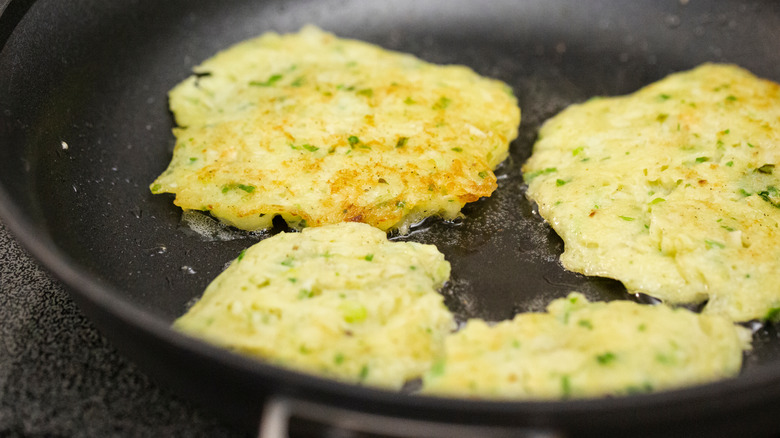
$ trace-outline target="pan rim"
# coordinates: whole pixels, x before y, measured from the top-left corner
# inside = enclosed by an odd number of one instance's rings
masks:
[[[665,411],[676,410],[678,415],[665,421],[671,421],[688,416],[691,410],[711,410],[708,415],[716,415],[726,410],[733,410],[737,401],[751,405],[776,398],[780,391],[771,387],[780,385],[780,372],[764,367],[753,371],[750,375],[689,387],[656,393],[614,398],[583,399],[560,401],[530,401],[470,400],[454,398],[443,398],[419,395],[409,396],[390,391],[343,383],[282,368],[239,356],[176,332],[159,317],[142,310],[122,296],[118,289],[100,282],[75,262],[48,237],[42,228],[34,225],[32,220],[14,200],[4,186],[0,185],[0,220],[34,259],[66,286],[70,295],[85,300],[108,314],[176,348],[190,351],[200,357],[264,379],[284,379],[298,386],[350,400],[375,402],[407,412],[419,409],[428,412],[442,409],[453,413],[459,412],[505,414],[518,413],[548,417],[554,421],[568,415],[609,411],[616,415],[637,410],[650,412],[661,407]],[[21,20],[25,14],[17,12],[34,4],[35,0],[4,0],[0,6],[0,19],[4,24],[9,20]],[[7,34],[0,34],[0,51],[13,32],[12,28]],[[9,18],[8,13],[12,5],[19,5],[15,17]],[[744,396],[748,390],[753,398],[745,401]]]

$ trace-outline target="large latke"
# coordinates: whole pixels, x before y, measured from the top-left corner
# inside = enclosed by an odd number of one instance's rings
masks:
[[[573,293],[566,298],[553,301],[548,307],[548,313],[525,313],[491,326],[480,320],[470,320],[462,330],[446,339],[445,357],[434,365],[424,378],[423,393],[477,398],[538,399],[576,398],[649,392],[708,382],[737,375],[740,370],[744,350],[750,348],[750,331],[719,315],[698,315],[685,309],[673,309],[664,305],[652,306],[623,301],[589,303],[581,294]]]
[[[587,274],[618,279],[632,292],[640,292],[674,303],[695,303],[707,301],[704,312],[723,314],[738,321],[776,317],[780,304],[780,106],[780,86],[735,66],[707,64],[690,71],[674,74],[631,95],[612,98],[598,98],[569,108],[543,125],[532,156],[523,168],[529,197],[538,203],[539,212],[565,241],[565,251],[560,259],[566,268]]]
[[[281,215],[294,229],[348,221],[365,222],[385,230],[407,230],[409,225],[431,215],[455,219],[464,205],[489,195],[496,189],[495,167],[507,156],[508,144],[516,137],[520,113],[510,88],[499,81],[483,78],[464,66],[439,66],[359,41],[341,39],[310,26],[296,34],[282,35],[270,33],[233,46],[196,67],[193,75],[170,91],[170,106],[179,126],[174,130],[177,140],[170,167],[150,186],[153,193],[175,193],[175,204],[186,210],[202,210],[238,228],[253,230],[269,228],[274,216]]]

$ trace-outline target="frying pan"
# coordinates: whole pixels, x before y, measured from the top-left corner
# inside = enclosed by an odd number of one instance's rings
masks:
[[[625,94],[669,74],[707,61],[734,62],[765,78],[780,81],[780,3],[771,1],[649,0],[645,1],[569,0],[486,1],[234,0],[110,0],[3,0],[0,7],[0,217],[27,249],[71,290],[73,299],[115,345],[157,380],[239,427],[268,436],[284,436],[288,431],[326,435],[339,428],[345,437],[373,433],[391,436],[642,436],[752,434],[757,437],[778,431],[774,421],[780,411],[780,342],[773,327],[757,327],[753,347],[738,378],[696,387],[648,395],[553,402],[519,402],[445,399],[378,390],[321,379],[240,357],[171,331],[169,325],[240,250],[273,233],[255,235],[225,229],[219,239],[196,234],[181,225],[181,213],[167,196],[152,196],[146,186],[167,166],[174,142],[165,92],[188,75],[194,65],[231,44],[269,30],[289,33],[310,22],[344,37],[357,38],[416,55],[433,63],[460,63],[512,85],[523,110],[523,120],[509,159],[499,170],[499,188],[493,196],[467,206],[463,222],[426,221],[403,239],[436,244],[452,264],[453,278],[443,291],[446,302],[460,320],[475,316],[497,322],[518,312],[540,310],[551,300],[576,289],[597,300],[634,299],[617,282],[565,272],[557,262],[563,244],[525,200],[520,165],[528,157],[540,123],[570,104],[593,96]]]

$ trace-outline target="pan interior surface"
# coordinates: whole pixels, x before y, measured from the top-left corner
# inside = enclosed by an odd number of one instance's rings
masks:
[[[466,206],[464,220],[452,223],[429,219],[400,239],[435,244],[452,264],[452,279],[443,291],[446,303],[459,319],[504,320],[519,312],[538,311],[551,301],[577,289],[592,300],[632,299],[618,282],[565,272],[557,261],[563,243],[539,217],[525,197],[520,167],[530,154],[539,125],[568,105],[594,96],[627,94],[672,72],[687,69],[707,61],[736,63],[763,77],[780,82],[780,51],[777,46],[780,6],[772,2],[661,1],[655,2],[563,1],[425,1],[378,2],[331,0],[298,2],[231,0],[217,2],[198,0],[158,2],[147,0],[105,2],[80,0],[65,3],[43,0],[35,2],[17,24],[5,13],[0,27],[8,36],[0,57],[0,180],[5,197],[27,227],[25,242],[41,242],[62,252],[75,269],[110,290],[120,291],[114,298],[168,325],[241,250],[267,236],[224,229],[220,238],[206,238],[181,225],[181,212],[168,196],[153,196],[147,186],[168,164],[174,143],[173,120],[167,108],[167,91],[190,74],[191,68],[223,48],[267,31],[294,32],[309,22],[347,38],[356,38],[415,55],[429,62],[466,64],[480,74],[501,80],[512,86],[522,109],[522,124],[508,160],[498,168],[499,186],[493,196]],[[743,374],[760,373],[780,363],[780,344],[772,327],[757,331],[753,350],[747,357]]]

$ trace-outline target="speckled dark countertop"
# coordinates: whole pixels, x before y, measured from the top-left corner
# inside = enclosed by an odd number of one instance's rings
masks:
[[[23,437],[122,437],[126,436],[191,437],[229,437],[241,435],[155,384],[140,370],[117,352],[80,311],[61,284],[54,280],[19,246],[4,225],[0,222],[0,437]]]

